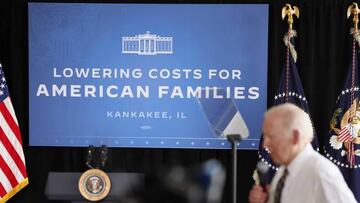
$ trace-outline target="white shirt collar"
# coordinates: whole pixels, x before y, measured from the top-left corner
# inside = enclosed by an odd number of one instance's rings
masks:
[[[309,155],[310,155],[312,151],[314,151],[311,145],[312,144],[307,144],[301,152],[294,158],[287,167],[288,171],[289,171],[289,175],[293,175],[297,174],[298,170],[302,169],[298,166],[304,165],[303,164],[306,160]]]

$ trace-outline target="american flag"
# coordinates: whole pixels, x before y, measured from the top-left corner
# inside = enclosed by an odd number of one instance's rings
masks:
[[[350,132],[350,131],[347,126],[344,126],[341,130],[338,136],[339,141],[342,142],[347,142],[352,140],[352,138],[353,138],[351,133]]]
[[[25,160],[22,145],[22,141],[20,131],[18,123],[11,101],[3,70],[1,64],[0,65],[0,134],[0,202],[5,202],[28,184],[28,178],[26,170]]]

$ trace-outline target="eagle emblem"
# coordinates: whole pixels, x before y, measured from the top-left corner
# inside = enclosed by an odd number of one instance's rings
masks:
[[[360,156],[360,150],[354,150],[354,144],[360,144],[360,102],[357,98],[353,100],[351,105],[345,112],[342,116],[342,118],[338,119],[344,109],[339,108],[335,111],[330,122],[330,129],[335,134],[330,137],[330,146],[335,150],[341,150],[341,156],[348,156],[348,161],[351,166],[355,163],[355,156]],[[338,121],[340,120],[340,129],[338,126]]]

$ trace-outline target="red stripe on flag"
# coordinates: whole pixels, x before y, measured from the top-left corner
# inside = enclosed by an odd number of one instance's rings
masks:
[[[2,128],[0,128],[0,141],[1,141],[8,152],[9,154],[12,158],[19,169],[23,177],[27,177],[26,170],[25,166],[18,153],[8,139],[4,132]]]
[[[1,183],[0,185],[0,197],[2,197],[6,195],[7,193],[5,189],[2,185]]]
[[[339,135],[339,140],[342,141],[349,139],[351,137],[350,134],[341,134],[343,135]]]
[[[342,128],[340,132],[338,137],[339,141],[343,141],[342,142],[351,140],[351,135],[347,128],[345,127],[343,128]]]
[[[19,127],[18,126],[10,113],[4,102],[0,102],[0,111],[8,124],[11,129],[15,135],[20,144],[22,145],[22,141]]]
[[[2,156],[0,156],[0,167],[7,178],[12,186],[12,188],[16,187],[18,183],[17,179],[16,178]]]

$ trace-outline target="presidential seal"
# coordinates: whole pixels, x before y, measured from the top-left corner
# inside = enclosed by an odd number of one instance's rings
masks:
[[[106,173],[101,170],[97,169],[89,169],[81,175],[78,185],[81,195],[86,199],[90,201],[98,201],[103,199],[107,196],[110,191],[111,186],[111,182],[109,177]]]
[[[347,161],[351,168],[355,165],[355,156],[360,156],[360,150],[355,148],[355,145],[360,145],[360,102],[356,97],[353,101],[350,107],[345,111],[340,119],[339,118],[343,111],[343,109],[339,108],[334,112],[330,125],[331,131],[336,133],[331,136],[329,141],[331,147],[335,150],[341,150],[341,156],[347,156]],[[340,121],[340,128],[337,128],[338,122],[337,123],[338,118]]]

